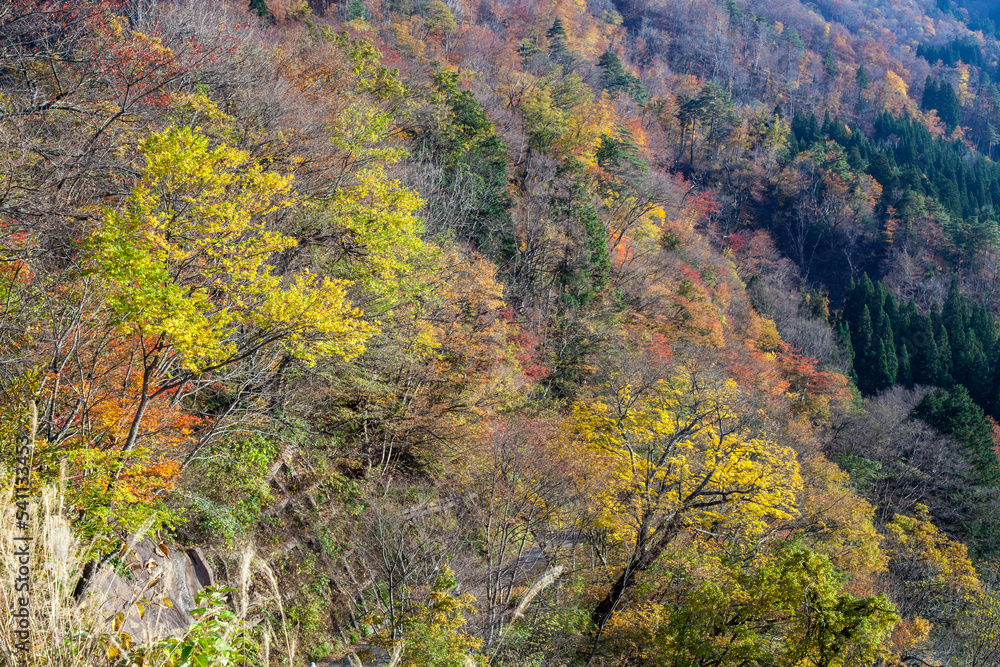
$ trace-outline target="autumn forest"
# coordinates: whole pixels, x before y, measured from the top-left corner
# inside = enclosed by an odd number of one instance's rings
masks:
[[[0,563],[0,666],[149,667],[388,665],[395,667],[812,667],[991,666],[1000,664],[1000,50],[1000,7],[974,0],[0,0]]]

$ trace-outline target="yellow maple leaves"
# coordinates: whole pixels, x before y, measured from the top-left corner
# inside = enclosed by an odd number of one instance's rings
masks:
[[[140,145],[147,162],[142,178],[120,210],[105,209],[100,225],[86,243],[90,273],[106,284],[109,305],[118,315],[120,326],[144,337],[160,338],[160,345],[180,356],[180,365],[188,371],[200,371],[226,363],[250,349],[276,343],[292,355],[310,363],[320,354],[334,354],[347,358],[357,356],[376,327],[362,320],[345,292],[349,282],[318,277],[305,271],[293,276],[280,276],[270,262],[274,256],[294,246],[296,240],[266,228],[265,215],[289,205],[290,177],[266,170],[246,153],[224,145],[210,147],[207,138],[190,127],[172,128],[151,136]]]
[[[673,377],[640,388],[629,382],[610,383],[606,400],[577,404],[573,411],[575,429],[584,442],[601,455],[609,481],[595,502],[600,522],[627,545],[653,516],[675,517],[689,527],[703,528],[741,525],[745,532],[762,532],[771,520],[790,517],[795,511],[795,494],[802,485],[795,453],[776,444],[770,436],[754,427],[755,414],[740,414],[736,407],[737,389],[733,380],[707,384],[697,374],[681,372]]]
[[[343,254],[339,267],[333,267],[336,272],[349,274],[354,281],[381,294],[408,293],[419,286],[408,280],[423,257],[433,256],[435,248],[420,239],[424,222],[415,214],[425,203],[413,190],[402,186],[401,181],[387,178],[384,166],[378,165],[357,171],[354,184],[337,189],[327,201],[312,207],[315,216],[324,227],[334,227],[345,230],[350,240],[343,242],[352,248]]]

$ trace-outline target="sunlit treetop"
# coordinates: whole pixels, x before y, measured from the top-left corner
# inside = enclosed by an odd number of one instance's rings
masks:
[[[156,339],[158,347],[178,356],[186,371],[203,371],[226,364],[275,342],[293,356],[312,363],[319,355],[357,356],[374,327],[362,321],[346,296],[347,281],[326,279],[304,271],[292,276],[280,276],[272,263],[275,256],[295,245],[295,240],[267,228],[266,215],[290,205],[291,177],[268,171],[245,152],[223,145],[214,146],[197,129],[173,126],[148,138],[139,145],[147,162],[141,178],[121,208],[104,210],[100,224],[84,244],[89,274],[106,283],[108,303],[119,318],[119,326]]]

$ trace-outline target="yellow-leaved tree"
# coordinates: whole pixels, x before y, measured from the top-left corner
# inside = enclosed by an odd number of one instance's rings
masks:
[[[210,146],[208,138],[190,127],[171,127],[144,140],[140,146],[147,163],[141,178],[121,208],[104,210],[99,226],[84,244],[87,271],[104,291],[117,328],[138,340],[133,362],[142,368],[140,395],[126,439],[117,445],[126,452],[136,443],[147,404],[153,399],[273,347],[275,362],[283,357],[313,363],[319,356],[355,357],[364,350],[364,342],[375,330],[352,305],[345,290],[349,282],[319,277],[303,270],[293,275],[281,275],[272,263],[277,255],[295,245],[295,240],[267,228],[266,215],[289,204],[290,178],[268,170],[246,153],[224,145]]]
[[[325,200],[312,202],[304,209],[305,214],[300,233],[307,242],[320,238],[325,250],[314,249],[315,259],[324,272],[347,277],[366,291],[376,310],[384,312],[425,290],[425,281],[416,277],[418,266],[435,264],[437,247],[422,240],[423,222],[415,213],[425,204],[416,192],[403,186],[399,180],[388,178],[384,166],[379,165],[357,171],[352,184],[338,188]]]
[[[595,648],[602,630],[642,573],[651,568],[670,543],[685,530],[694,529],[713,532],[732,531],[759,538],[775,520],[791,517],[795,510],[795,493],[802,485],[795,453],[776,444],[768,434],[762,413],[744,400],[734,381],[716,378],[711,368],[691,364],[678,366],[671,377],[647,380],[639,373],[611,373],[602,398],[574,405],[573,418],[576,432],[603,467],[606,483],[593,502],[597,522],[619,547],[623,555],[611,588],[591,613],[598,630]]]

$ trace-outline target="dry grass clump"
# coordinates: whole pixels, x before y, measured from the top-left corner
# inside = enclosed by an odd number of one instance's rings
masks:
[[[76,537],[64,512],[62,486],[45,488],[27,503],[27,531],[18,525],[18,506],[11,486],[0,495],[0,616],[0,664],[55,667],[97,667],[110,666],[173,667],[186,645],[208,639],[213,651],[228,652],[236,659],[226,664],[271,665],[271,643],[282,647],[275,663],[294,664],[296,650],[283,621],[281,628],[274,628],[261,608],[269,601],[261,596],[250,599],[251,580],[255,572],[261,573],[270,597],[278,594],[274,573],[249,548],[243,556],[236,589],[221,589],[235,596],[235,612],[224,605],[224,596],[216,594],[208,612],[199,614],[190,628],[173,636],[159,622],[159,613],[169,606],[157,585],[169,575],[169,560],[156,569],[135,559],[134,549],[144,536],[141,527],[119,553],[126,570],[135,571],[134,583],[123,590],[121,586],[108,585],[116,570],[107,566],[97,573],[79,602],[73,592],[87,561],[88,546]],[[17,571],[27,564],[30,590],[18,590]],[[26,597],[28,613],[22,623],[18,617]],[[249,622],[250,615],[265,623]],[[279,596],[278,609],[284,620]]]
[[[125,601],[118,602],[89,595],[79,604],[72,594],[85,563],[85,548],[74,535],[68,520],[64,516],[60,489],[50,487],[43,490],[27,504],[27,530],[18,529],[17,515],[19,508],[10,487],[0,497],[0,597],[0,613],[5,621],[0,624],[0,652],[6,665],[18,662],[66,667],[101,664],[107,661],[107,651],[99,629],[118,613]],[[22,590],[26,581],[15,574],[27,565],[29,590]],[[28,612],[26,620],[19,618],[26,599]]]

